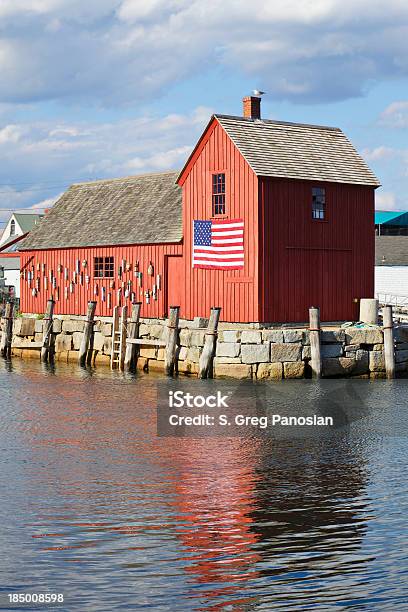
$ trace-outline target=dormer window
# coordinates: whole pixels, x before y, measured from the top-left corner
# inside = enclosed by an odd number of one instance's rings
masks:
[[[316,187],[312,189],[312,218],[316,220],[324,220],[325,218],[326,207],[325,196],[325,189]]]
[[[10,236],[15,236],[16,234],[16,224],[14,219],[12,219],[10,225]]]
[[[225,173],[218,173],[212,175],[212,212],[213,216],[226,215],[225,194]]]

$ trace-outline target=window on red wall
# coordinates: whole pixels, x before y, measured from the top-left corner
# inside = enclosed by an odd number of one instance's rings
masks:
[[[94,257],[94,278],[114,278],[114,257]]]
[[[324,188],[314,187],[312,190],[312,218],[318,220],[324,220],[326,215],[326,203],[325,190]]]
[[[212,175],[212,212],[213,216],[224,215],[226,214],[225,193],[225,173],[218,173]]]

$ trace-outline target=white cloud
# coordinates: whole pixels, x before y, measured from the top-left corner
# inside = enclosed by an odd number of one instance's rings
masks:
[[[38,211],[39,214],[41,214],[52,207],[55,203],[63,194],[63,192],[60,192],[59,194],[53,197],[42,200],[41,201],[34,204],[30,207],[33,211]]]
[[[168,86],[195,75],[197,71],[218,67],[243,73],[275,97],[309,102],[339,100],[362,95],[375,81],[408,76],[408,3],[399,0],[324,0],[205,0],[82,0],[0,0],[0,69],[2,76],[0,102],[26,102],[49,99],[85,100],[104,105],[127,104],[161,94]]]
[[[128,161],[125,165],[130,171],[138,171],[148,169],[162,170],[167,168],[182,167],[192,148],[191,146],[186,146],[182,147],[179,147],[165,151],[159,152],[154,155],[143,158],[144,157],[136,157]]]
[[[54,121],[26,123],[20,126],[6,125],[0,132],[0,157],[2,161],[0,172],[0,209],[38,207],[46,206],[71,183],[98,178],[108,178],[146,172],[181,168],[212,113],[211,108],[199,107],[187,115],[171,114],[163,117],[147,116],[110,123],[65,123],[58,120]]]
[[[399,210],[397,203],[396,195],[392,192],[386,192],[382,191],[380,192],[376,192],[376,201],[375,206],[377,210],[384,210],[388,211]]]
[[[398,151],[390,147],[385,146],[381,145],[371,149],[367,148],[362,150],[361,152],[366,161],[377,161],[382,160],[389,159],[393,157],[398,154]]]
[[[386,108],[381,114],[380,119],[381,123],[387,126],[397,128],[403,128],[408,127],[408,101],[396,101],[387,106]]]
[[[20,140],[22,136],[24,131],[22,127],[18,125],[14,125],[10,124],[5,126],[4,128],[0,129],[0,145],[3,145],[9,143],[15,144]]]

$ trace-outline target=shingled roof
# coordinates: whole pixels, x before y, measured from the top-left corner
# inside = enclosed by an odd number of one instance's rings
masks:
[[[376,236],[376,246],[375,257],[377,266],[408,266],[408,236]]]
[[[176,183],[177,173],[167,172],[76,184],[72,185],[53,207],[39,225],[35,227],[21,244],[19,250],[26,250],[91,246],[179,242],[182,238],[182,215],[181,190]]]
[[[377,187],[381,185],[379,181],[342,131],[338,128],[248,118],[225,115],[214,115],[255,173],[260,176],[309,180],[365,185]]]

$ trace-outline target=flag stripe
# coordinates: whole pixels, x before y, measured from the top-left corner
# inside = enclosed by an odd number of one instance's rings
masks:
[[[233,260],[241,260],[243,259],[243,255],[242,253],[234,254],[218,254],[220,253],[215,254],[203,252],[198,252],[198,250],[195,254],[194,258],[202,258],[214,260],[230,259]]]
[[[244,250],[242,246],[236,245],[232,245],[228,246],[218,246],[214,248],[215,247],[209,246],[204,246],[196,247],[196,252],[200,250],[201,251],[210,251],[215,253],[218,252],[224,252],[222,251],[231,252],[243,252]]]
[[[222,245],[225,244],[242,244],[243,242],[242,238],[224,239],[226,238],[218,240],[214,239],[212,240],[212,244]]]
[[[233,262],[223,261],[221,266],[217,260],[208,261],[206,260],[194,260],[194,264],[202,264],[203,266],[220,267],[225,266],[232,267],[237,266],[238,262],[242,264],[243,265],[238,267],[243,267],[244,261],[239,262],[235,261]]]

